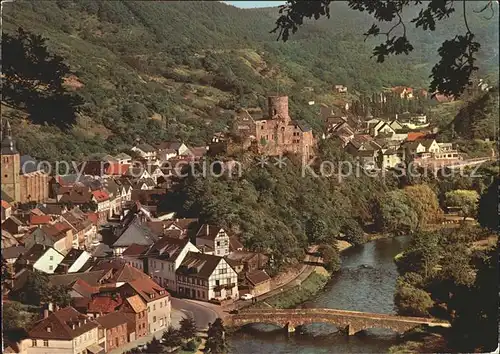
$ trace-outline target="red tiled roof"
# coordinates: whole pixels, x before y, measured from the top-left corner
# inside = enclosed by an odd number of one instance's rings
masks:
[[[424,139],[426,135],[426,133],[420,132],[411,132],[409,133],[408,134],[407,141],[414,141],[422,139]]]
[[[119,312],[113,312],[106,315],[98,317],[96,320],[101,326],[107,329],[110,329],[115,328],[121,325],[126,325],[128,321],[128,319],[125,313]]]
[[[68,223],[63,221],[64,222],[58,222],[52,225],[52,226],[60,232],[69,230],[71,227]]]
[[[97,225],[98,223],[99,217],[98,213],[88,213],[86,214],[89,221],[90,220],[93,224]]]
[[[80,313],[72,307],[67,307],[49,315],[48,317],[37,322],[34,326],[28,333],[30,338],[37,339],[62,340],[71,340],[99,326],[97,322]]]
[[[109,296],[97,296],[90,301],[88,305],[88,312],[97,313],[110,313],[116,311],[119,306],[124,302],[118,295],[115,299]]]
[[[50,215],[40,215],[30,214],[30,225],[37,225],[46,224],[50,224],[52,220]]]
[[[151,278],[147,277],[148,278],[138,279],[127,283],[138,293],[145,302],[156,301],[157,299],[169,296],[169,293],[162,287],[153,281]],[[155,295],[151,298],[150,295]]]
[[[102,190],[92,191],[93,196],[96,198],[97,202],[101,202],[105,201],[109,199],[109,194],[106,192]]]
[[[131,245],[126,249],[122,252],[123,257],[124,256],[131,256],[129,257],[139,256],[145,253],[149,248],[149,246],[136,244],[135,243]]]

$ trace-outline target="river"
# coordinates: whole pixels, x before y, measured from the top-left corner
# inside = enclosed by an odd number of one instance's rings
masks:
[[[329,284],[322,292],[304,305],[308,307],[330,308],[391,314],[395,313],[393,299],[394,289],[397,276],[396,268],[393,261],[393,257],[404,249],[409,241],[409,237],[404,236],[391,239],[382,239],[370,242],[364,245],[346,250],[342,255],[342,269],[333,276]],[[348,337],[336,332],[336,328],[323,324],[314,324],[306,327],[307,334],[297,334],[288,336],[281,331],[277,331],[269,325],[257,325],[250,330],[242,330],[232,335],[229,340],[230,353],[239,354],[271,353],[275,354],[284,353],[380,353],[387,352],[388,348],[396,342],[395,335],[386,331],[374,329],[368,331],[361,336]]]

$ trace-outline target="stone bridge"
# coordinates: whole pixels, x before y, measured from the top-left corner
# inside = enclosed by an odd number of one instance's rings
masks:
[[[310,309],[257,309],[245,310],[229,317],[225,321],[226,327],[239,327],[254,323],[259,323],[274,324],[284,328],[291,332],[295,331],[295,328],[299,326],[314,323],[328,323],[344,331],[349,335],[353,335],[360,331],[372,328],[382,328],[389,329],[401,334],[420,325],[448,327],[451,325],[447,322],[428,318],[410,317],[382,314],[330,309],[312,308]]]

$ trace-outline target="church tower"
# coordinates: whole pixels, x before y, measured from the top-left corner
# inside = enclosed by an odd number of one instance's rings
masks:
[[[20,163],[20,155],[16,148],[12,135],[10,124],[7,120],[2,130],[1,151],[1,189],[15,201],[13,202],[21,202],[21,197],[20,172],[21,168]]]

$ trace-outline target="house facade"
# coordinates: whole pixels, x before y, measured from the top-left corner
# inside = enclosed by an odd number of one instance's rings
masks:
[[[146,304],[147,308],[148,333],[152,334],[161,330],[165,330],[170,326],[171,320],[171,305],[170,296],[166,290],[149,278],[143,278],[130,281],[119,288],[122,293],[128,297],[135,295],[139,295]]]
[[[163,237],[151,247],[147,254],[148,271],[152,278],[159,284],[172,291],[177,291],[177,282],[176,271],[180,266],[182,261],[188,252],[200,252],[198,248],[186,239],[178,239],[166,237]]]
[[[218,300],[235,299],[239,298],[237,275],[236,271],[232,268],[224,258],[207,254],[189,252],[184,259],[176,273],[177,275],[177,281],[178,293],[184,296],[203,301]]]
[[[230,252],[229,247],[229,237],[224,229],[216,226],[207,224],[203,224],[199,229],[196,235],[196,246],[201,249],[206,253],[211,254],[222,257],[226,256]]]
[[[95,321],[80,313],[72,307],[66,307],[50,314],[44,313],[45,318],[37,322],[34,326],[28,333],[31,343],[28,349],[28,354],[78,354],[91,352],[94,353],[104,353],[105,332],[98,333],[100,325]]]
[[[127,317],[121,312],[114,312],[101,316],[100,316],[95,319],[101,326],[106,332],[106,336],[105,347],[104,349],[106,353],[123,346],[128,342],[127,327]]]

